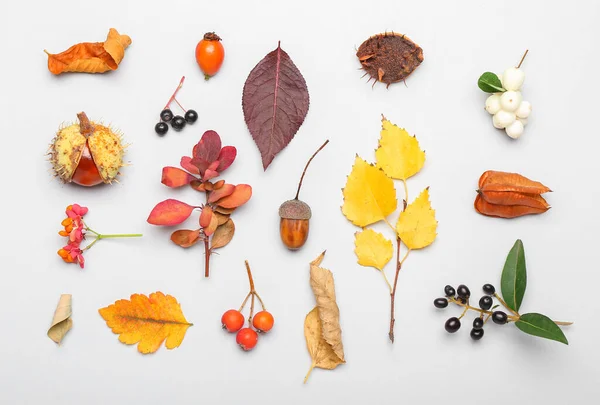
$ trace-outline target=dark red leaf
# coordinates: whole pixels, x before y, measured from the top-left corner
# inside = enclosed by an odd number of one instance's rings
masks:
[[[265,56],[254,68],[250,73],[244,85],[242,103],[245,120],[251,134],[261,154],[263,166],[265,170],[279,152],[289,144],[305,119],[309,106],[309,95],[305,80],[286,52],[279,45],[276,49]]]
[[[194,157],[193,157],[190,162],[193,165],[199,170],[199,174],[203,175],[206,170],[209,166],[211,162],[206,161],[206,160]]]
[[[204,133],[201,139],[197,145],[193,149],[193,154],[195,158],[201,159],[210,162],[216,161],[218,157],[221,150],[221,140],[219,135],[213,130],[209,130]]]
[[[183,170],[175,167],[164,167],[162,171],[162,178],[161,182],[168,187],[175,188],[190,184],[191,182],[197,179],[190,174]]]
[[[187,156],[185,156],[181,158],[180,165],[189,172],[193,174],[199,174],[199,168],[192,164],[192,158]]]
[[[226,146],[222,148],[218,157],[219,164],[216,171],[220,173],[227,169],[232,164],[236,157],[237,151],[235,147],[231,146]]]
[[[207,169],[204,174],[203,179],[203,181],[207,181],[218,176],[219,174],[219,173],[213,170],[209,169]]]
[[[157,204],[151,212],[147,220],[148,223],[155,225],[161,225],[170,226],[180,224],[188,218],[196,207],[194,207],[180,201],[172,199],[168,199]]]

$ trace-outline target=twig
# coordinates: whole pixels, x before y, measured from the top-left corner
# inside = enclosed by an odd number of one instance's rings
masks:
[[[316,155],[328,144],[329,140],[326,140],[317,150],[311,157],[308,161],[304,169],[299,182],[297,192],[294,199],[298,201],[299,194],[305,174],[309,165]]]

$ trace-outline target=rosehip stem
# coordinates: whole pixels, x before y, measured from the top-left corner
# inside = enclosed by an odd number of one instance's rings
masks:
[[[168,102],[163,109],[165,109],[169,108],[170,105],[175,99],[177,93],[182,86],[184,82],[185,78],[185,76],[182,76],[182,77],[179,84],[170,98]]]

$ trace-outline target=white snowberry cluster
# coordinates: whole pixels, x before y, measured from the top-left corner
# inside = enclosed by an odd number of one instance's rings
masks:
[[[507,91],[500,93],[495,93],[488,97],[485,103],[485,108],[487,112],[493,115],[493,124],[495,128],[501,129],[505,129],[507,135],[514,139],[519,138],[522,134],[528,118],[532,109],[531,103],[522,100],[521,90],[525,77],[525,73],[519,68],[512,67],[505,70],[502,76],[498,75],[503,87]]]

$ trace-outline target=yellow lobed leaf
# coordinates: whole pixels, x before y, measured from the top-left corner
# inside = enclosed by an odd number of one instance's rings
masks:
[[[113,332],[120,335],[118,340],[126,344],[138,344],[138,351],[145,354],[157,351],[165,340],[167,349],[177,348],[183,341],[186,331],[192,324],[188,323],[182,312],[180,305],[174,297],[156,291],[148,297],[141,294],[132,294],[129,300],[119,300],[105,308],[101,308],[99,312]]]
[[[398,127],[383,117],[382,124],[381,137],[379,141],[379,146],[375,153],[378,166],[390,177],[404,181],[417,173],[422,169],[425,161],[425,152],[421,150],[416,137],[410,136],[406,130]]]
[[[392,179],[387,176],[383,171],[365,161],[357,156],[351,172],[347,179],[346,187],[343,190],[344,202],[342,208],[343,214],[354,224],[361,227],[377,222],[384,219],[388,215],[395,211],[397,204],[396,193]]]
[[[396,227],[397,234],[408,248],[412,250],[424,248],[434,242],[437,235],[437,221],[435,218],[435,212],[432,208],[429,199],[429,192],[427,187],[421,193],[400,215]]]
[[[382,234],[371,229],[367,229],[355,233],[355,253],[358,258],[358,263],[363,266],[368,266],[373,267],[382,271],[385,266],[391,259],[393,255],[393,245],[391,241],[385,238]]]

